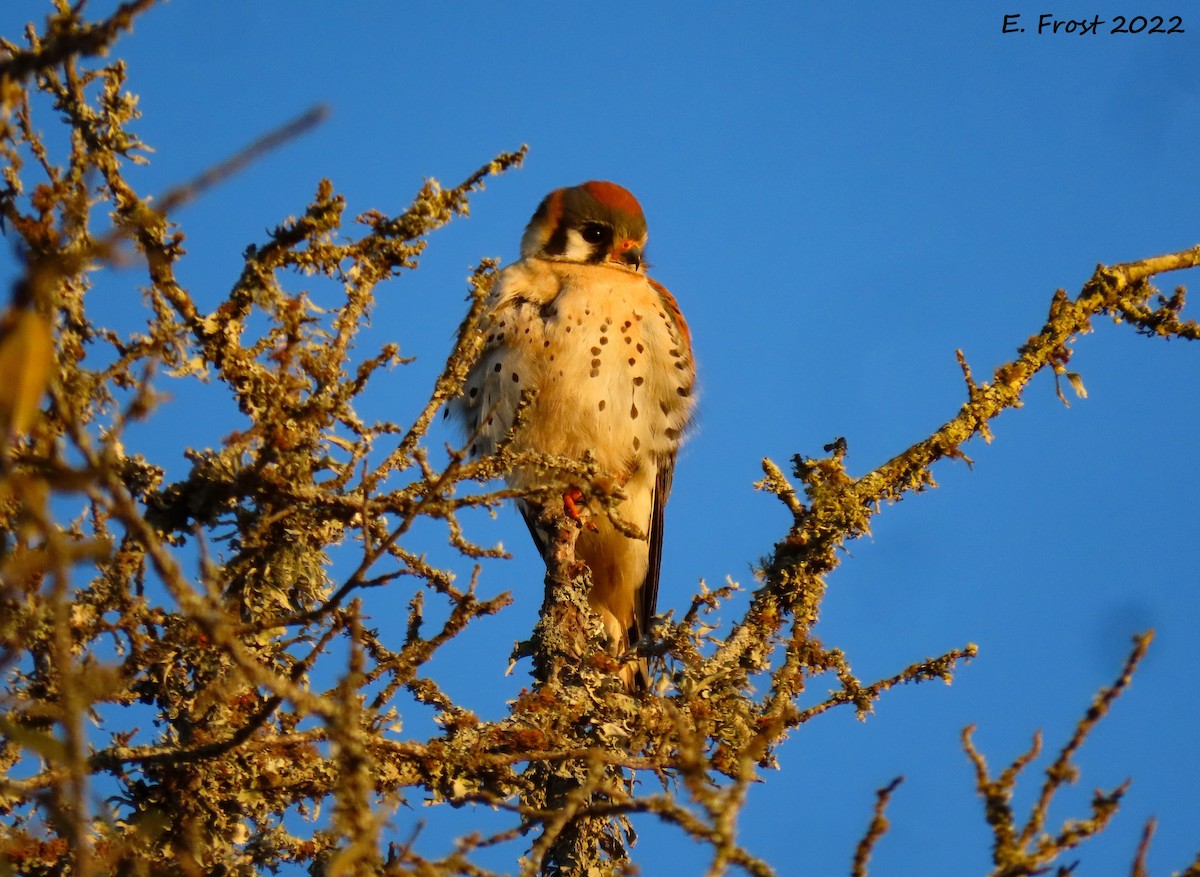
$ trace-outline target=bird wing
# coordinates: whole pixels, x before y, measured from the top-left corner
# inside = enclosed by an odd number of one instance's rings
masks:
[[[540,529],[537,522],[542,510],[527,500],[519,499],[516,504],[529,531],[540,556],[545,557],[547,546],[547,537],[545,532]]]
[[[674,461],[673,457],[663,461],[659,466],[656,478],[648,536],[648,563],[646,576],[640,591],[638,605],[635,610],[634,622],[630,630],[630,642],[634,642],[647,632],[649,623],[656,611],[660,575],[664,525],[664,509],[671,489]]]

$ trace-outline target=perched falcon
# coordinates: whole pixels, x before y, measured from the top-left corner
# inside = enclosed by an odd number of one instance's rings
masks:
[[[579,459],[590,450],[601,469],[615,477],[625,498],[616,509],[620,517],[644,534],[640,539],[622,534],[604,514],[593,515],[579,535],[575,553],[591,570],[590,604],[602,620],[614,655],[626,651],[644,632],[655,611],[662,548],[664,508],[671,486],[674,461],[693,412],[695,372],[688,329],[673,295],[645,274],[646,221],[638,201],[625,189],[611,182],[594,181],[552,192],[539,205],[521,239],[521,258],[498,275],[478,326],[485,348],[451,409],[474,441],[473,454],[488,454],[509,432],[523,389],[538,391],[512,447]],[[644,666],[632,661],[619,671],[629,689],[646,682]],[[546,539],[536,526],[539,510],[522,501],[520,509],[541,551]],[[515,487],[536,486],[537,472],[515,471],[507,479]],[[569,494],[563,499],[571,509],[577,500]]]

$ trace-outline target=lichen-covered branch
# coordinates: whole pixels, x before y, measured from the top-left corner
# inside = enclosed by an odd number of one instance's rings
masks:
[[[1032,747],[995,778],[991,777],[985,760],[972,742],[973,726],[963,730],[963,745],[975,768],[977,789],[985,805],[986,820],[993,830],[993,877],[1018,877],[1043,873],[1065,852],[1103,831],[1116,812],[1120,801],[1130,785],[1128,780],[1110,792],[1097,791],[1093,798],[1091,816],[1083,820],[1068,819],[1054,834],[1046,831],[1050,803],[1062,786],[1076,781],[1078,771],[1072,759],[1096,725],[1108,712],[1113,702],[1132,681],[1133,674],[1149,647],[1153,634],[1147,633],[1136,637],[1134,647],[1120,675],[1113,685],[1099,693],[1067,742],[1049,767],[1038,797],[1024,826],[1018,824],[1011,802],[1019,776],[1041,753],[1041,734],[1036,735]],[[1147,834],[1136,861],[1144,860],[1144,849],[1150,842]]]
[[[865,834],[856,848],[851,870],[852,877],[867,877],[867,866],[871,852],[881,837],[885,834],[889,827],[885,811],[893,793],[903,781],[903,777],[897,777],[886,786],[878,790],[872,819]]]

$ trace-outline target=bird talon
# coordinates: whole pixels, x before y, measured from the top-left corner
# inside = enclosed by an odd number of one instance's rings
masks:
[[[563,495],[563,500],[565,513],[575,522],[581,522],[582,504],[584,500],[584,494],[578,487],[570,487]]]
[[[590,532],[598,532],[597,526],[589,520],[584,520],[587,513],[584,494],[579,488],[573,487],[563,494],[564,511],[571,520],[583,526]]]

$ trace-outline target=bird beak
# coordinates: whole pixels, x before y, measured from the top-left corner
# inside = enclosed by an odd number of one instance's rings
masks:
[[[634,241],[630,240],[624,242],[618,246],[613,256],[613,260],[627,264],[635,269],[639,269],[642,263],[642,248]]]

